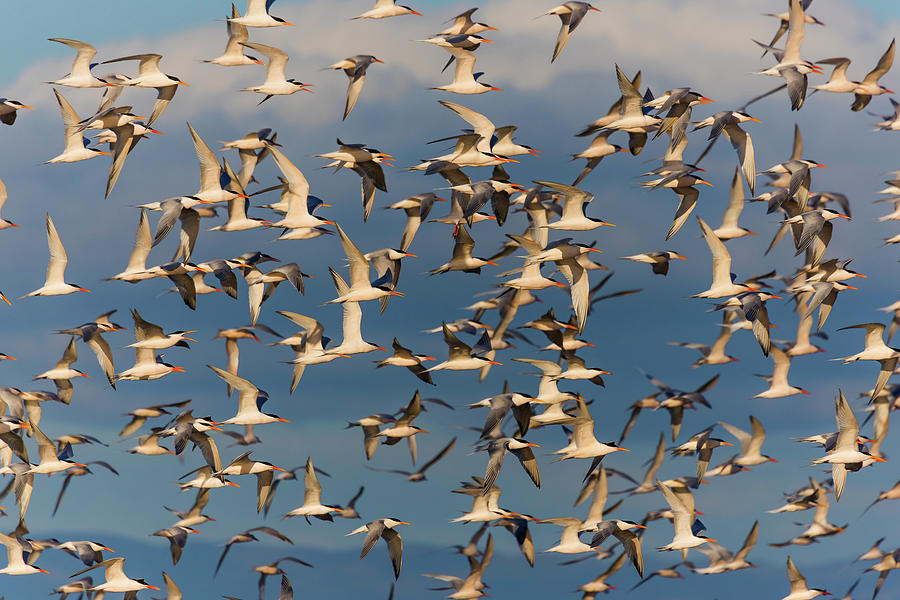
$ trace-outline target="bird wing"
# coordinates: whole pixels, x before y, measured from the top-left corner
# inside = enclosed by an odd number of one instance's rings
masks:
[[[807,590],[807,584],[805,579],[796,567],[790,556],[787,557],[787,574],[790,584],[790,588],[791,594]],[[798,0],[792,0],[795,2]]]
[[[339,234],[343,248],[348,260],[350,269],[350,277],[351,289],[353,289],[370,285],[369,276],[369,263],[360,251],[344,232],[340,225],[335,225]]]
[[[366,556],[376,544],[378,539],[386,529],[382,521],[374,521],[367,524],[366,528],[367,534],[362,547],[360,555],[360,559]]]
[[[849,404],[840,389],[835,401],[836,420],[839,431],[835,447],[835,451],[857,450],[857,440],[859,433],[859,426],[856,418]]]
[[[95,354],[99,365],[103,371],[112,387],[115,388],[115,368],[113,362],[110,346],[95,327],[92,331],[86,331],[83,335],[83,339]]]
[[[621,530],[617,526],[613,533],[621,542],[625,551],[632,562],[640,577],[643,577],[643,559],[640,539],[636,534],[629,530]]]
[[[267,67],[265,83],[262,85],[267,85],[271,83],[283,83],[285,80],[285,68],[289,58],[288,54],[281,50],[275,47],[251,42],[246,42],[241,45],[258,51],[265,55],[269,60]]]
[[[755,158],[752,140],[749,134],[745,131],[736,123],[730,123],[725,126],[724,131],[725,136],[731,143],[732,147],[736,150],[741,168],[751,193],[754,193],[755,187]]]
[[[755,521],[741,548],[735,556],[736,560],[740,561],[745,560],[747,556],[757,542],[759,526],[758,521]]]
[[[313,504],[320,504],[322,488],[319,482],[310,458],[308,457],[305,469],[304,482],[305,489],[304,496],[304,505]]]
[[[684,187],[673,188],[673,190],[679,197],[679,204],[666,238],[668,240],[678,232],[692,212],[699,196],[699,191],[692,187],[688,186]]]
[[[54,224],[48,212],[46,215],[46,224],[47,238],[50,256],[46,274],[46,284],[64,284],[64,275],[67,262],[67,255]]]
[[[805,17],[803,8],[799,0],[790,0],[789,5],[789,19],[787,39],[785,45],[785,50],[780,62],[795,64],[801,62],[800,53],[800,48],[804,38],[805,30]]]
[[[221,189],[220,185],[221,167],[212,151],[188,122],[189,131],[191,135],[198,160],[200,164],[201,186],[201,191]]]
[[[516,456],[536,487],[540,488],[540,475],[534,453],[530,447],[518,449],[512,451]]]
[[[565,277],[569,283],[573,309],[576,314],[579,332],[583,331],[585,325],[590,302],[590,284],[588,278],[587,271],[573,258],[569,258],[556,263],[560,271]]]
[[[423,472],[432,466],[440,460],[451,450],[454,445],[457,438],[455,436],[441,451],[430,460],[426,463],[420,468],[419,472]],[[416,436],[411,436],[410,439],[412,439]]]
[[[388,551],[392,564],[396,580],[399,576],[402,564],[402,541],[398,532],[391,528],[384,528],[380,535],[386,542],[388,547]]]
[[[722,241],[714,234],[712,229],[699,217],[697,217],[699,223],[705,239],[712,255],[713,269],[713,282],[711,287],[716,287],[726,285],[732,282],[731,269],[731,256]]]
[[[881,77],[886,74],[891,67],[893,62],[895,50],[895,40],[892,40],[890,46],[880,58],[875,68],[866,75],[862,82],[864,84],[876,84]]]

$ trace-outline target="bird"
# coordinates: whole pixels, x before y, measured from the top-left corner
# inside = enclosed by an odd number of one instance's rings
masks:
[[[643,578],[643,561],[640,540],[631,530],[635,528],[646,529],[646,526],[629,521],[614,519],[600,522],[596,526],[596,532],[592,537],[590,544],[592,548],[600,545],[611,535],[615,536],[622,544],[626,554],[630,558],[639,576]]]
[[[159,63],[162,58],[160,54],[149,53],[134,55],[103,61],[104,64],[135,60],[139,61],[139,73],[137,77],[122,79],[120,85],[153,88],[157,89],[157,98],[151,113],[147,120],[147,127],[151,126],[164,112],[174,97],[179,85],[186,86],[190,85],[172,75],[164,73],[160,70]]]
[[[226,556],[233,545],[237,543],[246,543],[260,540],[252,533],[258,531],[282,541],[292,544],[294,543],[286,536],[273,528],[266,526],[259,526],[248,530],[242,533],[237,534],[228,539],[225,545],[225,549],[220,556],[213,575],[217,574]]]
[[[815,459],[812,464],[820,464],[827,463],[831,464],[834,487],[835,499],[839,501],[844,488],[848,469],[857,470],[865,462],[888,462],[884,458],[872,455],[867,452],[859,450],[857,440],[859,433],[859,426],[852,410],[842,392],[838,389],[838,394],[835,398],[835,414],[839,432],[834,446],[825,457]]]
[[[103,567],[105,582],[90,589],[95,592],[111,593],[124,592],[133,592],[145,589],[159,590],[158,587],[148,584],[142,578],[134,579],[129,578],[125,575],[123,567],[125,559],[124,556],[103,561],[74,573],[71,577],[75,577],[92,570]]]
[[[219,377],[234,388],[239,393],[238,408],[236,415],[222,422],[223,424],[244,425],[254,425],[278,422],[289,423],[290,421],[276,415],[261,412],[261,406],[268,398],[268,394],[257,387],[247,380],[212,365],[206,365]]]
[[[17,538],[2,534],[0,534],[0,542],[6,547],[7,559],[7,566],[0,570],[0,574],[19,575],[25,575],[39,573],[48,573],[48,571],[34,566],[25,562],[23,554],[23,546]]]
[[[409,525],[410,523],[394,518],[384,518],[371,521],[345,535],[352,535],[367,532],[360,555],[360,560],[365,557],[376,544],[380,536],[385,541],[392,564],[395,580],[398,579],[402,565],[402,538],[394,528],[399,525]]]
[[[883,340],[885,325],[878,323],[866,323],[844,327],[840,330],[860,328],[865,329],[865,348],[861,352],[836,360],[842,360],[844,364],[861,360],[871,360],[879,362],[881,368],[871,396],[873,400],[881,391],[895,369],[900,352],[886,345]]]
[[[67,295],[76,292],[91,292],[77,284],[68,283],[64,281],[65,271],[68,260],[66,252],[56,228],[49,214],[46,212],[46,224],[47,238],[50,256],[48,264],[45,282],[43,286],[22,297]]]
[[[369,469],[374,471],[394,473],[406,476],[409,482],[418,482],[426,480],[425,471],[431,467],[445,456],[453,446],[456,440],[455,436],[448,444],[431,459],[424,464],[415,472],[411,472],[399,470],[379,469],[368,467]]]
[[[717,237],[712,229],[701,218],[697,217],[701,230],[712,255],[713,273],[713,282],[706,291],[696,294],[691,297],[704,298],[724,298],[755,290],[744,284],[735,284],[731,269],[731,255],[721,240]]]
[[[34,107],[26,105],[19,101],[5,98],[0,98],[0,122],[6,125],[12,125],[15,123],[17,116],[17,111],[23,109],[34,110]]]
[[[343,70],[349,79],[346,101],[342,120],[346,120],[353,109],[360,94],[365,80],[367,69],[373,62],[384,63],[373,55],[354,55],[329,66],[328,69]]]
[[[739,441],[741,448],[741,453],[734,461],[741,466],[753,466],[770,462],[778,462],[777,460],[761,454],[761,448],[765,438],[765,430],[757,418],[750,415],[751,430],[750,434],[736,427],[723,422],[718,423]]]
[[[423,15],[407,6],[395,4],[395,0],[376,0],[375,7],[353,18],[354,19],[379,19],[410,14],[421,16]]]
[[[670,487],[656,479],[657,487],[662,493],[674,515],[673,526],[675,533],[672,542],[657,549],[660,550],[684,550],[718,540],[695,534],[693,526],[697,523],[694,519],[693,511],[689,511],[684,502]]]
[[[781,600],[810,600],[821,595],[830,595],[826,590],[815,588],[808,588],[806,580],[796,567],[790,556],[787,557],[787,574],[790,585],[790,594],[786,596]]]
[[[64,126],[64,136],[65,148],[62,153],[48,160],[45,164],[78,162],[104,155],[111,155],[111,153],[97,148],[88,148],[82,134],[79,130],[80,118],[71,105],[58,91],[54,89],[54,94],[60,107]],[[157,131],[148,129],[148,131]]]
[[[880,58],[875,68],[867,74],[861,82],[857,83],[853,90],[855,98],[851,108],[852,111],[856,112],[860,111],[867,106],[873,96],[886,93],[893,94],[892,91],[880,85],[878,82],[891,68],[893,61],[895,49],[895,39],[892,39],[890,46]]]
[[[91,61],[97,53],[97,49],[89,43],[65,38],[49,38],[48,41],[60,43],[70,47],[77,52],[70,73],[60,79],[50,82],[50,84],[78,88],[103,88],[114,85],[105,80],[94,76],[91,72],[92,65]]]
[[[428,372],[440,370],[472,370],[479,369],[488,364],[502,364],[487,357],[487,353],[492,349],[492,342],[485,331],[474,346],[467,345],[452,333],[445,323],[441,323],[444,340],[448,347],[448,360],[427,369]]]
[[[295,26],[281,17],[272,16],[268,12],[273,0],[248,0],[247,5],[247,9],[244,16],[236,15],[236,10],[232,4],[233,16],[226,20],[230,23],[236,23],[243,26],[250,27],[273,27],[281,25]]]
[[[568,42],[571,35],[581,22],[586,14],[590,11],[601,12],[599,9],[586,2],[574,1],[569,1],[547,11],[544,15],[558,15],[561,21],[561,26],[551,60],[551,63],[555,61]]]
[[[284,518],[303,515],[309,524],[309,516],[324,520],[333,521],[331,514],[333,512],[343,512],[343,508],[329,506],[321,504],[321,495],[322,489],[317,476],[310,457],[308,457],[305,469],[304,484],[305,488],[303,505],[290,511],[284,515]]]
[[[540,476],[532,448],[540,446],[520,439],[506,437],[493,440],[475,450],[488,451],[489,459],[483,480],[482,495],[487,495],[492,488],[502,466],[504,457],[508,452],[512,452],[517,458],[536,487],[540,488]]]
[[[450,84],[429,88],[433,90],[437,90],[466,95],[482,94],[493,91],[503,91],[503,89],[479,80],[482,73],[474,73],[476,58],[474,53],[463,48],[450,47],[446,49],[455,60],[454,79]]]
[[[241,42],[242,46],[258,51],[269,59],[266,69],[266,78],[263,84],[242,89],[241,91],[249,91],[264,94],[264,98],[257,104],[259,105],[276,95],[289,95],[301,91],[313,92],[309,88],[311,84],[305,84],[292,78],[285,78],[285,68],[289,58],[288,54],[275,47],[252,42]]]
[[[656,252],[643,253],[619,258],[650,264],[652,271],[656,274],[666,276],[668,272],[670,261],[674,259],[687,260],[684,256],[674,251],[654,251]]]

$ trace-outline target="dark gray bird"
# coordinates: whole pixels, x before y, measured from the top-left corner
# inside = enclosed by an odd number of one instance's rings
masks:
[[[409,525],[410,523],[394,518],[385,518],[372,521],[354,530],[346,535],[352,535],[365,532],[367,533],[360,555],[360,560],[366,556],[376,544],[379,537],[383,538],[387,546],[396,580],[399,576],[402,564],[402,541],[400,535],[393,529],[398,525]]]
[[[384,63],[373,55],[355,55],[342,60],[327,67],[327,69],[343,70],[349,79],[349,83],[344,111],[342,119],[344,121],[353,109],[361,92],[365,80],[367,68],[374,62]]]

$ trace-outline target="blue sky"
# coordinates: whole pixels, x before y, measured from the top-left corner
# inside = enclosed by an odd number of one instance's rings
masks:
[[[295,590],[344,596],[388,588],[390,576],[383,547],[357,562],[361,538],[344,538],[357,522],[280,521],[279,516],[302,502],[302,483],[285,483],[267,521],[253,514],[254,481],[214,492],[208,510],[218,520],[190,539],[183,561],[173,568],[164,540],[145,537],[172,522],[162,506],[188,508],[194,494],[179,494],[175,479],[201,463],[196,452],[181,459],[130,456],[115,437],[133,407],[192,398],[197,413],[227,419],[236,408],[206,364],[224,364],[224,344],[210,341],[217,329],[248,322],[246,298],[202,297],[194,314],[156,280],[133,286],[100,280],[122,270],[132,243],[138,204],[194,192],[199,174],[185,120],[211,145],[266,126],[276,128],[285,153],[303,170],[316,194],[335,206],[320,213],[339,222],[363,251],[397,244],[404,223],[395,212],[378,210],[362,225],[356,176],[319,170],[314,154],[332,150],[335,137],[379,147],[407,166],[445,150],[426,141],[455,133],[466,124],[436,103],[441,98],[468,105],[500,124],[519,124],[518,140],[543,152],[509,168],[515,182],[572,180],[582,165],[568,160],[588,142],[571,135],[607,109],[617,95],[613,61],[630,73],[640,68],[654,93],[687,84],[718,101],[710,112],[730,108],[778,83],[749,73],[766,67],[751,40],[770,37],[773,24],[758,13],[784,10],[781,1],[738,7],[734,15],[711,13],[706,1],[608,2],[586,19],[554,66],[548,64],[559,21],[531,18],[552,7],[533,0],[483,2],[478,17],[501,28],[478,54],[478,69],[504,92],[462,98],[423,89],[449,81],[442,50],[415,43],[468,4],[432,1],[413,4],[426,15],[366,23],[346,19],[366,9],[368,2],[343,3],[278,1],[273,10],[299,26],[251,32],[251,38],[289,50],[288,74],[316,84],[316,94],[273,99],[257,109],[255,97],[234,91],[262,80],[262,69],[222,69],[198,62],[221,52],[227,3],[204,0],[185,8],[176,3],[45,2],[40,12],[25,10],[6,40],[19,51],[0,57],[0,93],[39,108],[22,114],[14,127],[0,126],[0,174],[10,193],[2,215],[23,227],[0,231],[0,287],[15,303],[0,310],[1,350],[21,359],[0,364],[1,384],[31,389],[31,378],[57,361],[67,341],[51,333],[116,307],[116,320],[130,328],[129,308],[169,330],[199,329],[193,349],[167,351],[165,359],[187,370],[154,382],[122,382],[116,392],[107,387],[88,348],[79,347],[78,367],[93,377],[77,382],[72,406],[45,406],[41,427],[47,434],[90,433],[111,446],[77,448],[77,459],[110,461],[122,474],[117,478],[103,472],[73,481],[57,518],[49,518],[62,477],[39,477],[27,520],[34,538],[99,539],[127,557],[126,572],[160,585],[164,568],[190,597],[255,597],[255,577],[248,568],[293,552],[317,568],[290,571]],[[764,451],[781,461],[704,487],[696,496],[710,535],[737,550],[755,518],[762,524],[754,572],[647,583],[632,596],[650,599],[669,589],[684,596],[751,598],[785,595],[784,551],[764,546],[797,534],[812,515],[766,515],[787,492],[819,472],[807,465],[820,451],[794,443],[791,438],[835,429],[832,398],[838,386],[853,398],[874,382],[874,365],[829,363],[862,347],[861,333],[835,331],[842,326],[885,318],[875,310],[896,300],[896,250],[881,243],[896,230],[875,220],[886,206],[871,204],[896,156],[896,137],[872,131],[873,116],[848,112],[849,99],[816,95],[792,115],[782,94],[758,103],[749,111],[764,122],[751,128],[760,170],[787,158],[795,121],[803,131],[808,156],[830,167],[814,174],[814,189],[844,192],[853,200],[853,222],[838,223],[828,256],[854,259],[853,268],[872,276],[841,298],[827,325],[827,353],[794,361],[790,381],[812,392],[806,397],[754,401],[766,384],[752,375],[772,368],[748,333],[735,336],[727,350],[742,361],[725,367],[690,369],[695,353],[665,344],[669,341],[713,341],[719,317],[706,302],[687,298],[710,284],[710,256],[695,221],[664,243],[675,204],[671,192],[638,189],[635,178],[666,149],[658,140],[637,157],[609,157],[583,184],[597,196],[587,212],[618,225],[576,237],[604,249],[601,261],[616,271],[607,289],[643,288],[641,294],[601,303],[584,335],[598,346],[583,357],[612,372],[605,389],[575,383],[564,387],[591,397],[598,440],[614,439],[624,423],[627,405],[652,392],[639,367],[680,389],[692,389],[716,373],[723,375],[708,396],[714,408],[687,415],[680,440],[720,419],[745,429],[750,413],[761,419],[769,434]],[[499,391],[507,378],[513,388],[534,394],[537,382],[512,357],[549,357],[526,344],[497,356],[504,363],[481,385],[471,373],[436,373],[437,388],[427,390],[405,370],[372,368],[377,352],[309,368],[294,396],[288,396],[290,352],[242,341],[240,373],[271,394],[267,408],[293,422],[260,427],[255,456],[286,468],[302,465],[308,455],[335,478],[322,480],[325,502],[345,503],[361,484],[367,488],[358,508],[366,519],[396,515],[414,524],[401,529],[407,552],[397,597],[425,597],[423,572],[464,573],[465,563],[439,547],[464,542],[475,529],[447,523],[469,504],[448,490],[484,468],[485,456],[468,454],[475,435],[460,428],[480,423],[484,415],[463,406]],[[136,149],[109,200],[102,198],[108,164],[104,158],[73,165],[40,165],[60,150],[62,127],[48,82],[68,72],[72,53],[47,37],[72,37],[96,44],[99,61],[149,50],[164,53],[163,68],[189,82],[157,125],[164,133]],[[446,261],[451,249],[450,227],[429,223],[419,231],[400,283],[407,298],[393,300],[385,314],[364,305],[363,335],[387,347],[394,336],[418,352],[446,356],[440,336],[421,331],[468,314],[462,308],[495,283],[497,269],[427,278],[424,272]],[[290,310],[317,316],[331,337],[340,338],[340,308],[319,305],[335,296],[326,267],[345,268],[339,243],[331,237],[302,242],[273,242],[273,232],[203,233],[195,255],[199,261],[259,248],[314,275],[303,298],[283,285],[265,306],[260,321],[287,335],[293,326],[273,311]],[[848,563],[883,534],[886,549],[899,544],[881,525],[894,508],[885,502],[857,521],[862,508],[895,481],[893,462],[852,474],[841,503],[832,503],[832,523],[852,523],[846,533],[790,552],[812,585],[842,594],[861,569]],[[419,442],[422,461],[459,435],[455,450],[417,486],[365,470],[359,431],[342,429],[346,421],[404,406],[416,388],[456,405],[457,410],[429,409],[417,422],[432,433]],[[869,70],[897,31],[898,8],[890,2],[816,1],[810,10],[829,26],[808,29],[803,51],[814,59],[845,54],[853,59],[851,77]],[[584,464],[553,463],[548,454],[566,441],[550,428],[528,435],[537,444],[544,486],[536,491],[512,460],[501,474],[504,506],[541,517],[584,515],[572,507]],[[498,557],[485,578],[494,597],[569,592],[606,568],[593,562],[561,568],[557,556],[539,555],[535,570],[527,569],[506,531],[496,530]],[[762,257],[778,219],[749,204],[741,222],[761,235],[729,243],[736,273],[789,272],[799,265],[788,242]],[[43,231],[44,212],[51,212],[69,255],[67,278],[95,292],[59,298],[14,299],[40,286],[48,254]],[[712,224],[721,218],[736,158],[723,141],[703,163],[714,188],[703,189],[696,213]],[[48,551],[39,562],[51,575],[1,579],[0,592],[9,597],[43,596],[80,566],[70,557]],[[372,53],[387,63],[373,66],[355,112],[341,123],[346,77],[318,69],[356,53]],[[622,454],[608,458],[609,465],[640,474],[667,419],[659,413],[642,415]],[[220,577],[209,581],[221,543],[235,533],[266,522],[292,537],[297,549],[274,541],[234,548]],[[376,207],[445,185],[442,181],[396,168],[387,172],[389,193],[377,195]],[[691,258],[664,278],[616,256],[672,247]],[[487,255],[525,224],[516,214],[502,231],[490,223],[475,226],[476,254]],[[647,572],[678,561],[651,549],[670,540],[671,526],[656,521],[646,536]],[[788,301],[770,303],[775,338],[791,338],[797,321]],[[563,290],[542,293],[543,304],[522,308],[518,322],[538,316],[550,306],[565,315],[569,302]],[[370,466],[409,469],[409,456],[403,445],[379,448]],[[628,502],[613,516],[635,520],[664,501],[654,493]],[[107,336],[120,369],[132,364],[131,331]],[[82,116],[94,109],[97,91],[61,89]],[[153,92],[127,89],[123,96],[138,112],[150,110]],[[660,474],[671,478],[694,471],[693,460],[667,459]],[[554,545],[559,530],[547,525],[532,528],[538,550]],[[168,260],[176,242],[167,239],[149,258],[153,264]],[[624,568],[611,582],[624,590],[638,582],[634,572]],[[265,186],[279,173],[269,160],[256,173]],[[687,156],[700,154],[705,134],[692,134]],[[870,110],[888,113],[886,99],[875,98]],[[889,437],[884,452],[897,457],[896,438]],[[223,459],[240,453],[221,440]],[[889,577],[882,597],[900,589]]]

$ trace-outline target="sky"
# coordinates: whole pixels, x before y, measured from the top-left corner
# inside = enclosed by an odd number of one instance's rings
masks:
[[[286,155],[305,173],[313,193],[332,205],[318,214],[337,221],[363,251],[399,245],[403,216],[380,208],[413,194],[438,190],[445,181],[402,169],[447,150],[428,141],[454,134],[466,124],[436,101],[449,99],[479,111],[499,125],[516,124],[518,140],[542,151],[508,167],[514,182],[572,181],[583,165],[569,159],[590,141],[572,135],[608,109],[618,95],[614,63],[630,75],[639,69],[653,93],[688,85],[717,102],[694,109],[695,120],[738,105],[780,83],[752,73],[770,66],[750,39],[769,40],[776,23],[760,13],[785,10],[781,0],[741,4],[717,13],[706,0],[607,1],[586,17],[555,64],[549,62],[558,26],[556,17],[533,18],[553,7],[538,0],[482,1],[477,18],[499,28],[476,55],[485,79],[505,91],[463,97],[427,89],[450,82],[442,50],[417,42],[470,5],[432,0],[412,6],[424,14],[370,22],[348,20],[369,8],[368,2],[276,2],[272,12],[298,25],[251,32],[251,39],[288,51],[287,75],[315,85],[315,93],[274,98],[258,107],[256,95],[236,91],[263,81],[263,67],[224,68],[202,63],[223,49],[226,2],[46,2],[38,11],[25,6],[6,40],[18,50],[0,56],[0,95],[30,104],[12,127],[0,126],[0,176],[10,193],[1,215],[22,227],[0,231],[0,287],[14,305],[0,308],[0,350],[19,359],[0,363],[0,385],[40,389],[31,379],[58,360],[68,340],[53,333],[115,308],[114,320],[130,330],[107,336],[119,371],[132,364],[130,308],[167,331],[196,329],[198,344],[166,351],[165,360],[186,369],[157,381],[123,382],[109,389],[89,349],[79,344],[77,367],[92,376],[76,382],[72,405],[44,406],[41,428],[50,436],[86,432],[110,445],[76,447],[78,461],[106,460],[120,472],[73,479],[57,517],[50,516],[63,477],[38,476],[27,518],[31,538],[98,539],[126,558],[126,573],[160,586],[164,569],[189,597],[257,596],[254,566],[292,553],[316,568],[287,567],[296,593],[386,596],[391,576],[384,547],[357,561],[361,538],[344,536],[361,523],[281,520],[281,515],[302,503],[302,482],[287,482],[280,488],[268,520],[254,514],[255,481],[235,477],[242,487],[213,490],[207,512],[217,518],[190,538],[182,561],[173,567],[164,540],[147,535],[173,522],[163,506],[186,510],[194,499],[173,484],[203,461],[195,451],[177,458],[133,456],[125,452],[135,441],[117,438],[129,409],[190,398],[196,414],[228,419],[236,406],[207,364],[225,366],[224,343],[211,340],[218,329],[249,322],[245,285],[236,301],[217,293],[198,298],[198,311],[189,311],[163,280],[130,285],[102,280],[123,269],[133,243],[139,205],[197,190],[198,168],[186,121],[212,146],[264,127],[274,128]],[[808,464],[821,450],[794,442],[794,438],[835,429],[832,397],[842,388],[860,416],[877,368],[869,362],[843,366],[831,360],[860,350],[863,334],[838,327],[886,319],[877,309],[897,300],[897,251],[882,241],[897,232],[891,222],[876,222],[888,206],[871,203],[896,165],[894,134],[873,131],[874,116],[849,112],[850,98],[817,93],[793,114],[783,92],[749,107],[758,171],[788,158],[795,122],[803,132],[805,156],[829,166],[814,173],[813,190],[844,192],[852,201],[853,220],[836,224],[828,257],[852,258],[861,289],[842,294],[826,326],[825,354],[795,359],[789,380],[811,394],[776,400],[755,399],[772,367],[749,332],[738,332],[727,349],[740,363],[691,369],[697,354],[666,342],[713,342],[720,321],[710,302],[688,298],[710,285],[710,258],[695,219],[665,243],[675,205],[671,191],[639,189],[638,180],[666,151],[662,140],[650,143],[639,156],[615,155],[605,160],[581,186],[596,196],[586,213],[617,225],[572,236],[604,250],[599,260],[614,272],[605,290],[642,289],[641,293],[597,304],[582,337],[597,345],[579,355],[612,373],[603,389],[582,381],[560,386],[589,398],[598,440],[617,439],[630,404],[654,391],[639,368],[680,389],[692,390],[718,372],[721,380],[706,394],[713,407],[688,414],[678,442],[719,420],[745,429],[752,414],[768,429],[764,451],[780,461],[704,486],[695,494],[709,534],[736,552],[754,520],[760,520],[760,542],[750,557],[760,568],[732,574],[649,581],[628,597],[760,598],[787,594],[784,560],[790,553],[811,584],[841,595],[863,569],[849,563],[883,535],[885,549],[898,546],[897,536],[881,526],[895,508],[886,501],[859,518],[866,505],[895,482],[893,462],[852,474],[840,503],[832,501],[831,523],[851,523],[846,532],[806,547],[774,549],[765,545],[797,535],[812,514],[768,515],[786,493],[823,472]],[[304,465],[307,456],[333,477],[321,479],[324,502],[345,504],[362,484],[366,489],[357,507],[365,520],[396,516],[413,524],[401,527],[406,553],[396,598],[440,597],[421,573],[466,573],[466,564],[445,547],[466,541],[476,527],[447,523],[469,507],[466,498],[448,492],[461,481],[484,472],[486,456],[472,451],[484,413],[464,406],[499,392],[507,379],[514,390],[536,394],[537,380],[514,357],[549,358],[542,336],[524,330],[531,342],[497,354],[500,365],[480,385],[473,373],[437,372],[433,389],[400,368],[374,369],[379,351],[308,368],[295,394],[289,394],[291,352],[268,343],[241,342],[240,374],[271,395],[266,409],[292,421],[259,427],[254,456],[285,468]],[[69,165],[41,165],[61,150],[62,128],[49,82],[68,72],[73,53],[50,37],[67,37],[94,43],[100,61],[142,52],[163,53],[162,69],[187,82],[156,126],[165,134],[142,143],[129,158],[111,198],[103,199],[108,163],[106,157]],[[380,315],[372,302],[363,307],[363,337],[388,348],[394,336],[417,352],[446,357],[441,336],[423,332],[470,313],[463,308],[501,281],[494,274],[516,267],[515,257],[481,274],[425,275],[451,255],[451,227],[436,222],[421,227],[397,288],[406,293]],[[327,267],[347,273],[337,237],[275,242],[275,231],[201,232],[194,256],[199,261],[260,249],[311,274],[304,297],[283,284],[262,309],[261,322],[288,336],[295,328],[275,310],[297,311],[320,319],[330,337],[340,339],[341,309],[324,303],[335,297]],[[850,77],[862,78],[897,33],[900,11],[893,2],[817,0],[809,10],[827,26],[808,26],[802,54],[810,58],[851,57]],[[585,507],[571,508],[586,465],[554,461],[549,452],[566,444],[558,429],[547,428],[528,433],[537,450],[543,486],[537,491],[511,458],[500,474],[503,507],[544,518],[585,514]],[[366,464],[358,429],[344,429],[347,421],[405,406],[416,389],[456,408],[429,407],[416,422],[432,433],[419,436],[419,457],[424,462],[457,435],[456,448],[417,485],[364,467],[410,469],[406,446],[381,447]],[[485,576],[494,598],[568,593],[606,569],[606,562],[559,566],[560,557],[540,553],[533,570],[521,559],[510,535],[497,528],[497,557]],[[366,144],[398,157],[368,223],[362,223],[357,176],[318,169],[337,139]],[[740,222],[760,235],[728,242],[736,274],[791,273],[800,264],[787,241],[763,256],[780,218],[749,202]],[[50,212],[69,255],[66,279],[92,290],[91,294],[18,299],[41,284],[47,258],[44,218]],[[727,201],[736,155],[721,141],[703,163],[711,188],[703,187],[695,214],[717,225]],[[12,598],[44,596],[80,568],[78,560],[49,550],[37,563],[50,574],[0,579],[0,593]],[[621,452],[606,459],[607,465],[640,476],[668,417],[661,412],[642,415]],[[323,67],[360,52],[377,56],[354,112],[341,123],[346,77]],[[233,548],[218,578],[209,579],[222,545],[231,535],[262,524],[279,528],[295,545],[269,540]],[[526,225],[524,215],[514,213],[502,230],[489,222],[474,226],[475,255],[487,256]],[[666,248],[689,257],[663,278],[619,256]],[[654,521],[644,540],[646,572],[676,564],[678,557],[652,550],[670,541],[671,526]],[[570,309],[565,289],[540,292],[541,304],[521,308],[515,326],[553,307],[559,316]],[[789,301],[770,301],[774,339],[791,339],[797,322]],[[634,521],[665,503],[657,493],[626,500],[613,516]],[[99,91],[59,88],[83,117],[95,110]],[[151,109],[153,91],[128,88],[121,97],[140,115]],[[695,471],[692,458],[667,458],[659,474],[666,479]],[[552,525],[531,526],[538,551],[557,543],[559,530]],[[610,580],[622,593],[639,581],[632,568],[624,568]],[[151,265],[169,260],[176,244],[172,235],[150,254]],[[280,174],[270,160],[258,167],[259,190]],[[690,134],[686,158],[701,154],[706,134]],[[244,450],[219,437],[223,461]],[[886,115],[891,105],[881,96],[868,109]],[[899,456],[895,435],[882,448],[889,458]],[[890,577],[880,595],[890,597],[900,586]],[[857,593],[869,594],[875,577],[867,574]],[[900,85],[893,71],[883,81],[890,88]],[[0,518],[0,529],[11,530],[16,520]],[[10,495],[1,502],[12,515],[16,508]],[[253,198],[254,205],[276,201],[270,195]],[[251,216],[275,216],[257,207]]]

